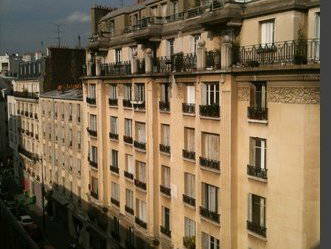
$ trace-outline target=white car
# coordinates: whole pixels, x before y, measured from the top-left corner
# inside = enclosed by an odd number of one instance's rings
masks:
[[[23,225],[28,225],[33,224],[33,222],[32,218],[28,215],[23,215],[25,216],[20,216],[18,220],[20,224],[21,223]]]

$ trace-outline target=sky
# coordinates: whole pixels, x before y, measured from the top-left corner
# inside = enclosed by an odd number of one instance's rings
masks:
[[[121,7],[123,2],[124,6],[131,4],[135,0],[0,0],[0,55],[7,51],[10,53],[16,53],[33,52],[42,48],[42,42],[44,47],[55,45],[57,44],[57,24],[62,25],[60,26],[62,41],[62,45],[73,47],[78,44],[78,36],[81,35],[81,42],[83,46],[87,45],[88,38],[90,34],[90,19],[89,15],[91,6],[97,4],[114,7]]]

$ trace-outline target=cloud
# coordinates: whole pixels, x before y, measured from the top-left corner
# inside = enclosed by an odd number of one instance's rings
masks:
[[[77,11],[75,11],[70,14],[70,15],[65,18],[64,22],[67,23],[87,23],[91,20],[90,19],[89,15],[83,12]]]

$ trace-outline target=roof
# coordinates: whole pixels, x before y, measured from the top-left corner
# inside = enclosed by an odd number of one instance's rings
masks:
[[[67,89],[63,91],[61,90],[54,90],[46,92],[42,94],[40,94],[40,98],[47,98],[58,99],[69,100],[73,100],[82,101],[83,99],[83,94],[82,89],[78,88],[73,88],[75,89]]]

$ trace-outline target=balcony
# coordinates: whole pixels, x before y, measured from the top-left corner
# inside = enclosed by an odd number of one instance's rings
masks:
[[[183,194],[183,202],[189,205],[194,207],[196,206],[196,202],[195,198],[191,197],[187,195]]]
[[[118,140],[119,136],[120,135],[110,132],[109,134],[109,138],[114,140]]]
[[[129,171],[124,171],[124,176],[129,179],[133,180],[134,179],[134,175],[133,174],[128,172]]]
[[[248,117],[249,119],[258,120],[268,120],[268,108],[256,107],[248,107],[248,113],[247,111]]]
[[[168,187],[161,185],[160,186],[160,192],[170,197],[171,195],[171,189]]]
[[[117,200],[113,198],[111,198],[111,203],[112,203],[117,206],[120,207],[120,202]]]
[[[133,103],[133,108],[136,110],[145,110],[145,101],[134,101],[137,103]]]
[[[112,107],[118,106],[118,99],[111,99],[109,98],[108,100],[109,106],[114,106]]]
[[[237,50],[238,58],[234,58],[235,62],[239,65],[243,67],[257,67],[267,65],[290,65],[292,64],[297,65],[317,63],[320,63],[320,39],[314,39],[310,40],[300,39],[301,40],[296,40],[277,42],[269,44],[260,44],[248,46],[243,46],[235,48]]]
[[[170,154],[170,150],[171,152],[170,147],[169,145],[160,144],[159,147],[161,152],[165,153]]]
[[[200,159],[200,166],[205,167],[203,168],[208,168],[213,170],[220,171],[220,161],[216,161],[216,160],[209,159],[202,157],[198,158]]]
[[[122,104],[124,105],[122,106],[128,108],[132,108],[132,105],[131,100],[125,99],[124,98]]]
[[[20,92],[14,91],[13,94],[14,97],[26,98],[33,99],[37,99],[39,98],[37,94],[36,93],[26,92]]]
[[[146,149],[146,143],[142,142],[134,141],[134,147],[138,149],[143,150],[145,151]]]
[[[247,173],[250,177],[251,176],[259,178],[266,180],[267,180],[267,169],[265,169],[258,167],[250,165],[247,165]]]
[[[90,136],[97,137],[97,131],[89,129],[90,128],[87,128],[87,132],[88,132]]]
[[[249,221],[247,221],[247,228],[248,230],[253,232],[261,236],[266,237],[266,232],[267,228],[262,226],[259,224]]]
[[[130,144],[134,143],[133,142],[133,138],[130,136],[125,136],[124,134],[123,138],[124,142]]]
[[[110,171],[115,172],[113,173],[119,174],[119,168],[116,166],[110,166]]]
[[[195,104],[182,103],[182,109],[183,113],[191,114],[195,114]]]
[[[161,225],[160,228],[160,232],[164,234],[170,238],[171,238],[171,233],[170,228],[166,227],[165,227]]]
[[[200,116],[206,117],[219,118],[220,116],[220,106],[218,104],[215,104],[211,105],[200,105]]]
[[[201,206],[200,207],[200,215],[214,222],[219,223],[220,223],[220,215],[217,213],[209,210]]]
[[[184,149],[183,148],[182,153],[183,158],[189,159],[190,160],[194,160],[195,162],[195,152],[191,151],[189,151]]]
[[[93,191],[91,191],[90,194],[93,198],[98,199],[98,194]]]
[[[141,220],[137,217],[135,217],[135,223],[142,227],[142,228],[147,229],[147,223]]]
[[[97,169],[98,167],[98,163],[94,161],[89,158],[88,159],[90,166],[92,166],[92,167]]]
[[[124,61],[126,62],[108,63],[101,64],[101,76],[112,76],[127,75],[131,75],[131,63],[128,61]]]
[[[219,51],[215,51],[211,50],[213,51],[206,51],[206,69],[209,70],[213,70],[220,69],[221,67],[221,55]]]
[[[147,189],[146,184],[146,183],[139,181],[141,180],[135,179],[134,180],[135,186],[141,189],[146,190]]]
[[[131,214],[134,215],[134,210],[126,205],[125,206],[125,210],[126,212]]]
[[[186,236],[187,237],[183,237],[183,244],[186,249],[194,249],[196,248],[195,237],[195,236],[190,237]]]
[[[159,104],[159,110],[165,112],[170,112],[170,104],[171,103],[167,102],[160,101]]]
[[[96,105],[96,98],[94,98],[86,97],[86,102],[91,105]]]
[[[197,56],[194,54],[188,54],[178,53],[173,56],[172,61],[173,71],[178,72],[193,72],[197,70]]]

